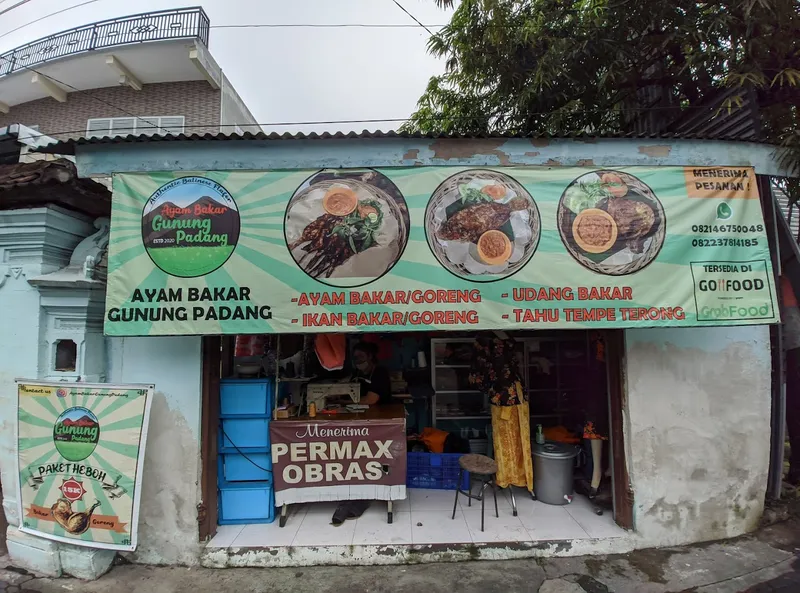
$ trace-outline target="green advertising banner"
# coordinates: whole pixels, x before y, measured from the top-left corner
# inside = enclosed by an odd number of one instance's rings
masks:
[[[121,174],[114,177],[105,331],[107,335],[150,335],[499,329],[733,325],[775,323],[779,320],[773,274],[754,170],[734,167],[634,167],[614,169],[511,167],[417,167],[392,169]]]
[[[19,509],[22,531],[45,538],[88,547],[131,551],[136,549],[141,479],[148,420],[153,386],[136,385],[82,384],[21,380],[17,381],[18,399],[18,441]]]

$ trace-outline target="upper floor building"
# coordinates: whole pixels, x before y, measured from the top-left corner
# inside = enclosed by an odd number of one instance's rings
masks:
[[[0,54],[0,128],[13,124],[22,124],[58,139],[88,136],[110,136],[134,134],[225,133],[260,132],[255,119],[208,50],[210,20],[201,7],[195,7],[138,14],[95,23],[60,32]]]

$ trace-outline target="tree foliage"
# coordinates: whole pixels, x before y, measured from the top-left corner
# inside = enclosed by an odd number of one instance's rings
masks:
[[[745,92],[755,92],[762,115],[762,129],[766,140],[800,149],[800,129],[797,109],[800,105],[800,0],[735,0],[717,1],[655,0],[462,0],[448,25],[429,40],[429,52],[446,60],[445,74],[432,78],[405,129],[432,132],[481,133],[509,132],[560,135],[578,132],[596,134],[634,130],[645,119],[664,123],[708,105],[729,89],[742,89],[722,103],[722,109],[738,109]],[[453,6],[453,0],[434,0],[441,6]]]

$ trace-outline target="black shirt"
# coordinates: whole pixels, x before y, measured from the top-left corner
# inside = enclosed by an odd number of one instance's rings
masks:
[[[359,374],[357,378],[361,385],[361,396],[365,397],[368,392],[373,392],[379,395],[378,405],[384,405],[392,403],[390,374],[387,369],[381,366],[375,366],[370,374],[364,375]]]

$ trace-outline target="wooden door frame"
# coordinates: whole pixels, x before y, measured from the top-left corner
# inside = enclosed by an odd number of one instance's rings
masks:
[[[614,516],[615,522],[625,530],[634,530],[633,514],[634,494],[629,477],[625,444],[624,412],[627,407],[627,398],[625,376],[625,339],[624,330],[607,330],[603,332],[606,345],[607,361],[607,373],[609,400],[610,446],[612,468]]]
[[[216,533],[218,521],[218,489],[217,484],[218,476],[217,465],[220,404],[219,392],[222,358],[222,347],[223,339],[218,336],[203,336],[202,341],[201,424],[201,500],[197,507],[198,515],[199,539],[202,543],[212,538]]]

